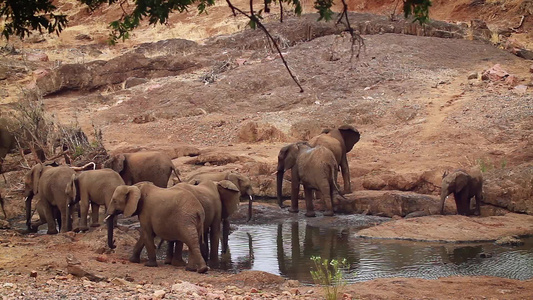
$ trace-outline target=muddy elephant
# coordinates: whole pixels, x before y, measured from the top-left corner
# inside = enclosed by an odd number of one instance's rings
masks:
[[[26,197],[26,222],[28,230],[32,230],[31,225],[31,203],[34,196],[38,194],[40,198],[39,202],[42,207],[42,213],[45,220],[48,225],[48,234],[57,234],[56,222],[54,216],[54,209],[59,210],[61,217],[60,232],[65,232],[69,230],[71,225],[70,216],[69,203],[67,194],[65,193],[66,187],[70,182],[72,177],[75,173],[73,169],[67,166],[46,166],[42,164],[37,164],[27,173],[24,180],[25,186],[24,196]]]
[[[291,203],[290,212],[298,212],[298,198],[300,182],[304,187],[304,192],[307,211],[305,215],[308,217],[314,217],[315,215],[313,204],[313,191],[319,191],[321,194],[326,206],[325,216],[330,216],[334,215],[333,208],[333,196],[334,190],[338,190],[336,185],[337,165],[334,154],[328,148],[321,146],[312,147],[308,142],[298,142],[286,146],[281,149],[278,156],[277,175],[277,192],[278,202],[282,204],[282,187],[284,172],[291,168]]]
[[[144,152],[128,153],[114,155],[104,162],[104,168],[108,168],[112,169],[121,175],[126,185],[131,185],[139,182],[146,181],[152,182],[159,187],[166,188],[170,177],[173,171],[179,182],[179,172],[174,166],[170,158],[165,153],[152,151],[142,151]]]
[[[230,180],[224,180],[216,182],[209,180],[204,180],[195,185],[187,183],[179,183],[170,189],[177,189],[186,190],[195,195],[202,205],[205,213],[204,232],[204,239],[202,242],[202,255],[214,265],[218,265],[218,253],[221,234],[223,231],[223,253],[227,248],[227,238],[229,234],[229,222],[228,217],[238,210],[240,194],[239,190]],[[177,241],[174,253],[172,243],[169,243],[166,261],[166,263],[178,264],[182,264],[182,249],[183,245]],[[222,232],[221,230],[221,222],[222,223]]]
[[[313,147],[320,145],[325,147],[333,153],[338,166],[340,167],[344,184],[343,194],[347,194],[351,193],[351,188],[350,173],[347,158],[347,153],[351,151],[356,143],[360,140],[360,132],[351,125],[343,125],[335,129],[324,129],[321,134],[309,140],[309,144]]]
[[[247,221],[250,221],[252,214],[252,204],[254,200],[254,194],[250,178],[241,174],[235,172],[228,171],[224,172],[208,172],[196,174],[192,176],[186,181],[193,184],[205,180],[211,180],[216,182],[224,180],[228,180],[232,182],[239,189],[241,196],[248,196],[248,217]]]
[[[16,142],[13,134],[8,130],[6,126],[2,125],[0,125],[0,173],[2,173],[2,167],[4,160],[6,156],[10,151],[16,147]]]
[[[130,186],[122,185],[117,187],[107,208],[108,244],[110,248],[114,248],[113,241],[113,222],[114,216],[121,212],[127,217],[138,215],[141,229],[140,237],[134,247],[130,262],[140,263],[140,256],[142,249],[146,246],[149,261],[144,265],[153,267],[157,266],[154,241],[155,235],[166,241],[181,241],[189,247],[189,261],[185,269],[205,273],[208,269],[200,250],[200,241],[204,231],[203,226],[205,219],[204,209],[197,198],[191,192],[180,189],[169,189],[157,187],[152,182],[143,182]]]
[[[89,205],[91,203],[91,218],[92,220],[91,227],[95,227],[99,226],[99,208],[103,205],[107,209],[112,196],[116,188],[121,185],[125,185],[124,181],[120,175],[111,169],[99,169],[86,171],[72,175],[70,182],[67,184],[65,192],[69,198],[69,203],[74,204],[79,202],[80,206],[80,219],[79,230],[84,231],[88,231],[87,220]]]
[[[448,174],[444,172],[443,176],[441,190],[441,195],[440,208],[441,214],[444,214],[444,207],[445,201],[448,195],[453,193],[454,195],[456,205],[458,214],[463,215],[471,215],[470,204],[471,198],[475,196],[475,214],[480,215],[480,203],[483,199],[482,194],[482,186],[483,180],[481,172],[478,170],[474,170],[469,173],[464,170],[456,170]]]

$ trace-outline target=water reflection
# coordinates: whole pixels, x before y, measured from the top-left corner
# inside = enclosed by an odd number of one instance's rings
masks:
[[[346,258],[350,266],[344,273],[349,283],[383,277],[415,277],[432,279],[456,275],[484,275],[504,277],[523,280],[533,278],[533,238],[526,239],[525,246],[511,248],[487,244],[464,245],[460,244],[434,244],[418,242],[362,239],[353,237],[355,232],[348,229],[341,230],[315,227],[309,225],[302,221],[263,225],[240,225],[238,229],[229,236],[229,252],[222,256],[220,268],[237,272],[241,270],[261,270],[306,283],[313,283],[309,271],[315,266],[309,257],[316,256],[329,259],[341,259]]]

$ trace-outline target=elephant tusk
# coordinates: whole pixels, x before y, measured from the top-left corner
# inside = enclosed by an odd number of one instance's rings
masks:
[[[107,215],[104,219],[104,221],[106,221],[113,215]]]
[[[249,197],[250,201],[253,201],[253,198],[250,194]]]

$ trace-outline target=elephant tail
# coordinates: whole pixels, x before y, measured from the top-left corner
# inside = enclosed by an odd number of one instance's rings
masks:
[[[341,192],[337,183],[337,166],[334,167],[330,169],[332,173],[330,177],[330,191],[332,202],[334,198],[333,199],[334,190],[336,190],[338,195],[339,195],[345,200],[347,200]]]
[[[173,171],[177,179],[177,181],[178,183],[182,181],[181,180],[179,176],[180,175],[180,171],[173,165],[172,166],[172,173]]]

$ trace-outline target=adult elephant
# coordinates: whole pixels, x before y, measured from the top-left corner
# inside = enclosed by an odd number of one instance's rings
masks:
[[[80,211],[81,217],[79,227],[79,231],[86,231],[89,229],[87,225],[87,220],[89,205],[91,203],[91,218],[92,220],[91,227],[96,227],[100,225],[98,220],[99,212],[99,208],[103,205],[107,209],[116,188],[121,185],[125,185],[124,181],[120,175],[111,169],[99,169],[95,170],[91,170],[72,175],[70,182],[67,185],[65,190],[70,204],[80,203]]]
[[[166,241],[181,241],[189,247],[189,259],[186,269],[191,271],[206,272],[208,268],[200,252],[200,238],[203,233],[203,226],[205,219],[205,214],[202,206],[196,197],[190,192],[185,190],[160,188],[149,182],[143,182],[130,186],[122,185],[117,187],[113,195],[107,210],[108,218],[108,243],[110,248],[114,248],[113,241],[113,220],[115,215],[122,212],[127,217],[138,215],[141,228],[140,238],[135,245],[129,261],[139,263],[142,249],[146,246],[149,261],[144,265],[153,267],[157,266],[154,239],[155,235]]]
[[[252,204],[254,200],[254,194],[250,178],[241,174],[234,172],[228,171],[223,172],[205,172],[196,174],[192,176],[186,181],[193,184],[206,180],[211,180],[217,182],[224,180],[228,180],[232,182],[239,190],[241,196],[248,196],[248,217],[247,221],[250,221],[252,214]]]
[[[2,167],[4,160],[6,156],[10,151],[16,147],[16,144],[14,136],[0,120],[0,173],[2,173]]]
[[[328,148],[319,145],[315,147],[306,142],[298,142],[286,146],[281,149],[278,156],[277,179],[277,192],[278,202],[282,204],[282,191],[283,175],[286,170],[291,169],[291,206],[289,211],[294,213],[298,212],[298,198],[300,182],[304,187],[304,191],[307,211],[305,215],[308,217],[314,217],[315,215],[313,204],[313,189],[321,193],[326,206],[325,216],[330,216],[334,215],[333,208],[333,193],[336,188],[337,164],[334,155]]]
[[[325,147],[333,153],[338,166],[340,166],[344,184],[343,194],[348,194],[352,192],[351,188],[350,173],[347,158],[347,153],[351,151],[353,147],[360,139],[360,134],[357,129],[350,125],[343,125],[335,129],[324,129],[321,134],[313,138],[308,142],[313,147],[320,145]],[[281,202],[279,206],[282,206]]]
[[[34,166],[26,175],[24,180],[25,186],[24,196],[26,197],[26,222],[28,230],[32,231],[31,220],[31,203],[34,196],[38,194],[40,198],[39,202],[41,206],[42,215],[48,224],[48,234],[57,234],[56,222],[54,215],[54,210],[59,210],[61,218],[60,232],[65,232],[71,229],[68,227],[71,226],[68,196],[65,192],[66,188],[75,172],[73,169],[67,166],[46,166],[41,163]]]
[[[179,183],[170,189],[186,190],[192,193],[200,202],[205,212],[204,231],[202,245],[203,245],[202,254],[206,260],[208,258],[213,265],[218,265],[218,257],[219,243],[221,235],[221,223],[222,221],[223,243],[223,254],[227,249],[227,237],[229,234],[229,218],[234,212],[238,210],[240,194],[239,190],[230,180],[223,180],[215,183],[211,180],[204,180],[195,185],[184,183]],[[175,252],[173,252],[173,243],[169,242],[167,257],[165,263],[183,265],[182,254],[182,250],[183,246],[181,242],[177,242]]]
[[[142,151],[144,152],[128,153],[114,155],[104,162],[104,168],[110,168],[120,174],[126,185],[131,185],[139,182],[146,181],[152,182],[159,187],[166,188],[170,177],[173,171],[179,182],[179,172],[174,166],[169,156],[162,152],[150,151]]]
[[[463,215],[471,215],[470,204],[471,198],[475,196],[475,213],[480,216],[480,203],[483,199],[482,194],[482,186],[483,180],[481,172],[478,170],[474,170],[469,173],[464,170],[456,170],[448,174],[444,172],[443,176],[441,190],[441,200],[440,204],[441,210],[441,214],[444,214],[444,204],[447,196],[453,193],[454,195],[456,205],[458,214]]]

